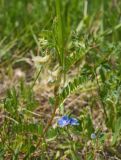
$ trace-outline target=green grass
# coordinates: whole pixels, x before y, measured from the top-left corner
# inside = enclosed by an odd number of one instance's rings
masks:
[[[121,65],[120,60],[121,56],[120,52],[121,48],[121,4],[120,0],[93,0],[93,3],[89,0],[38,0],[34,1],[22,0],[12,0],[8,2],[7,0],[0,0],[0,59],[0,84],[9,84],[1,96],[0,103],[1,118],[0,137],[0,159],[10,159],[14,160],[21,159],[27,160],[32,159],[38,159],[42,160],[51,159],[58,160],[56,159],[89,160],[96,160],[94,159],[104,160],[104,154],[109,153],[109,159],[115,156],[121,160],[119,148],[121,140]],[[58,116],[68,115],[77,118],[79,122],[79,126],[66,126],[62,128],[57,124]],[[24,76],[16,77],[16,69],[21,70]],[[97,136],[93,139],[91,136],[93,132]],[[75,110],[76,104],[77,102],[79,107]],[[85,100],[85,106],[81,103]]]

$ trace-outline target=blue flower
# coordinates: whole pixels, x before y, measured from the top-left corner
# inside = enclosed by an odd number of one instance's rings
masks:
[[[96,137],[97,137],[95,133],[92,133],[91,135],[91,139],[96,139]]]
[[[79,125],[79,123],[77,119],[75,118],[70,118],[70,125]]]
[[[58,123],[60,126],[61,127],[67,126],[70,122],[70,120],[68,116],[63,116],[62,118],[58,120]]]
[[[58,121],[59,126],[62,127],[66,126],[70,124],[71,125],[79,125],[79,123],[77,119],[75,118],[70,118],[70,117],[66,115],[64,116],[60,119]]]

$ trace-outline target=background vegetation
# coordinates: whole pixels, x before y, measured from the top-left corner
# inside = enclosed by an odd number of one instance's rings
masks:
[[[121,0],[28,0],[1,0],[0,3],[0,90],[0,160],[15,160],[20,159],[27,160],[31,159],[40,160],[48,159],[61,160],[102,160],[121,159],[121,62]],[[67,125],[63,127],[59,127],[58,120],[65,115],[73,117],[78,121],[79,125]]]

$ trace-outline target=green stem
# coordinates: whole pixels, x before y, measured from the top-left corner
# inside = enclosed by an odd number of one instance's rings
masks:
[[[49,120],[45,128],[44,129],[42,134],[39,138],[38,143],[37,143],[35,148],[31,156],[34,154],[34,153],[39,147],[42,142],[42,141],[45,137],[45,133],[46,134],[48,130],[51,125],[56,113],[57,107],[58,109],[59,102],[59,98],[57,94],[58,93],[59,85],[59,83],[57,87],[56,85],[54,91],[55,96],[55,100],[54,109],[50,119]]]
[[[103,108],[105,121],[107,122],[108,118],[108,116],[106,110],[105,105],[100,94],[101,94],[101,90],[98,78],[98,76],[95,69],[96,67],[94,65],[94,73],[96,78],[98,89],[98,93],[100,97],[101,103]]]
[[[32,90],[33,88],[34,87],[37,80],[38,79],[42,69],[41,67],[33,83],[31,87]]]

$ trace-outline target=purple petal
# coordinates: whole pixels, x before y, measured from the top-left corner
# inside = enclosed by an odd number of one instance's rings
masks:
[[[75,118],[70,118],[70,125],[79,125],[79,123],[77,119]]]
[[[70,122],[70,120],[68,116],[63,116],[62,118],[58,120],[58,123],[60,127],[62,127],[67,126]]]

